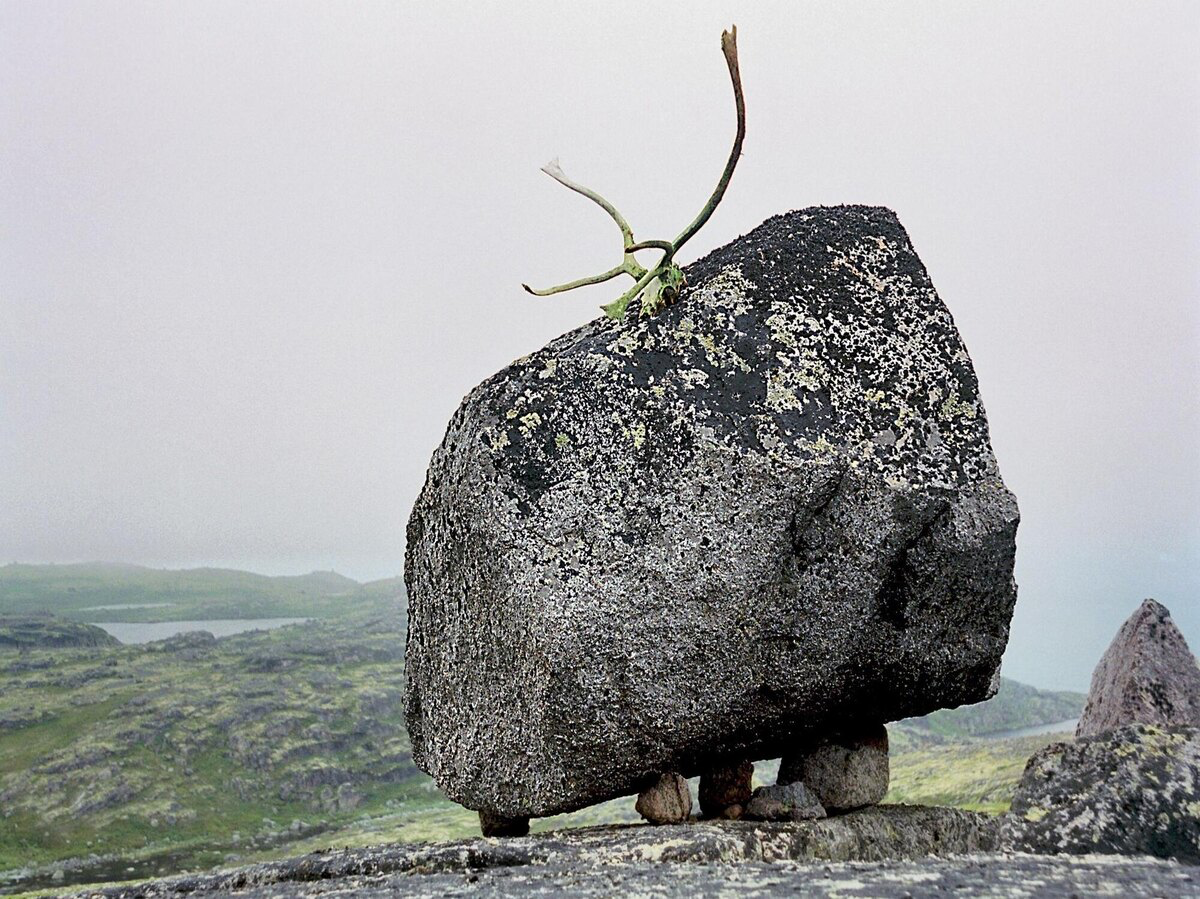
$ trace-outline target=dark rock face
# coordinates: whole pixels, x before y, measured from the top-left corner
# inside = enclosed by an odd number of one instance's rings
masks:
[[[469,807],[511,816],[548,815],[635,792],[661,770],[693,776],[728,758],[772,758],[810,737],[855,722],[893,720],[987,698],[1005,645],[1016,592],[1012,577],[1018,511],[997,470],[974,372],[962,340],[894,213],[877,207],[814,208],[775,218],[687,269],[689,285],[677,303],[651,319],[595,320],[508,367],[472,391],[450,422],[409,522],[406,573],[410,604],[407,650],[407,715],[416,761],[449,797]]]
[[[811,789],[822,806],[831,812],[840,812],[879,803],[887,793],[890,777],[887,729],[882,724],[832,736],[797,753],[782,757],[778,778],[779,783],[802,782]]]
[[[1181,726],[1162,728],[1151,725],[1131,725],[1103,734],[1048,746],[1030,759],[1004,823],[1004,843],[1019,851],[1054,853],[1102,853],[1143,854],[1200,864],[1200,728]]]
[[[804,783],[795,782],[760,787],[754,791],[743,812],[744,817],[751,820],[772,821],[792,821],[813,820],[826,817],[826,811],[814,793]]]
[[[1177,724],[1200,725],[1200,667],[1166,607],[1148,598],[1123,625],[1094,671],[1086,706],[1077,726],[1076,736],[1090,736],[1132,723],[1171,725]]]
[[[480,812],[480,829],[484,837],[518,837],[527,835],[529,831],[529,818],[509,818],[486,812]]]
[[[731,806],[744,806],[749,800],[753,791],[753,781],[754,767],[751,761],[743,761],[718,765],[703,773],[700,778],[698,797],[702,814],[708,817],[716,817],[722,815]]]

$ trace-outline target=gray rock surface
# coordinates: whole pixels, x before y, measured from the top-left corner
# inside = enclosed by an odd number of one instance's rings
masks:
[[[572,829],[499,840],[483,838],[432,844],[408,844],[313,854],[294,859],[251,866],[232,871],[168,878],[137,887],[112,887],[99,893],[105,896],[169,895],[173,893],[230,891],[256,885],[287,884],[294,890],[301,881],[329,880],[335,883],[358,875],[405,874],[406,889],[419,889],[428,875],[438,873],[464,874],[502,867],[542,868],[561,874],[622,865],[652,867],[654,862],[703,867],[715,862],[843,861],[919,858],[932,854],[947,854],[994,850],[997,846],[997,821],[987,816],[954,809],[911,806],[880,806],[832,819],[784,824],[718,821],[661,826],[629,825]]]
[[[802,750],[782,756],[778,777],[778,783],[802,782],[811,789],[822,806],[830,812],[845,811],[881,802],[888,791],[890,773],[887,729],[882,724],[841,733]]]
[[[636,811],[649,823],[658,825],[683,823],[691,816],[692,800],[688,783],[686,779],[676,773],[664,773],[655,782],[640,793],[636,802]]]
[[[415,760],[456,802],[508,816],[549,815],[635,792],[658,770],[697,776],[724,758],[772,759],[808,736],[859,720],[889,721],[986,698],[1006,643],[1015,594],[1012,574],[1018,511],[996,468],[975,375],[962,340],[894,213],[873,207],[812,208],[774,218],[687,269],[688,286],[677,303],[651,319],[595,320],[517,361],[473,390],[454,415],[409,520],[406,565],[409,606],[406,709]]]
[[[188,895],[261,899],[303,896],[382,897],[399,895],[544,896],[753,896],[790,895],[894,899],[930,896],[1031,897],[1093,896],[1134,897],[1200,897],[1200,869],[1158,860],[1087,856],[1055,858],[995,853],[994,821],[957,810],[883,806],[824,821],[782,825],[717,822],[656,828],[637,826],[566,831],[509,840],[476,840],[433,845],[405,845],[324,853],[212,874],[190,875],[140,884],[91,890],[78,894],[118,899]]]
[[[698,799],[702,814],[708,817],[717,817],[722,815],[726,809],[735,806],[744,806],[749,800],[753,791],[754,764],[747,760],[716,765],[703,773],[700,778],[698,793]]]
[[[1122,626],[1094,671],[1087,702],[1076,728],[1076,736],[1094,735],[1131,723],[1200,725],[1200,667],[1166,607],[1148,598]]]
[[[1055,853],[1111,853],[1149,855],[1200,864],[1200,728],[1181,726],[1130,725],[1103,734],[1050,745],[1033,756],[1028,763],[1003,826],[1004,845],[1020,851]]]
[[[743,817],[750,820],[773,821],[794,821],[813,820],[826,817],[826,811],[816,796],[805,784],[797,782],[759,787],[754,792],[743,810]]]

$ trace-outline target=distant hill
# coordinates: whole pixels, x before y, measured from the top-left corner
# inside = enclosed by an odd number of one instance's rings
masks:
[[[396,603],[404,588],[398,579],[364,585],[330,570],[303,575],[272,577],[229,569],[208,568],[169,570],[110,563],[89,563],[62,565],[13,564],[0,567],[0,616],[47,612],[77,620],[130,621],[158,621],[190,619],[293,617],[327,618],[343,614],[349,609],[372,607],[383,610]]]
[[[1001,684],[996,696],[982,703],[951,709],[939,710],[921,718],[908,719],[891,726],[893,733],[903,741],[906,737],[920,744],[977,737],[986,737],[1005,732],[1048,725],[1077,718],[1082,711],[1087,696],[1079,692],[1043,690],[1001,677]]]

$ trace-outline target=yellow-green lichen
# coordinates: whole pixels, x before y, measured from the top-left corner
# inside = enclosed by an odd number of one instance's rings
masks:
[[[957,393],[953,393],[943,402],[939,412],[939,418],[946,421],[960,416],[973,421],[978,415],[976,403],[963,401],[958,397]]]

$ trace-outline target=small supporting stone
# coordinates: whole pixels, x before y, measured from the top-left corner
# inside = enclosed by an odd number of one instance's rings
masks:
[[[699,803],[702,814],[707,817],[721,817],[727,808],[734,805],[744,806],[749,800],[753,790],[752,783],[754,767],[752,762],[745,760],[709,769],[701,775],[699,786]]]
[[[480,827],[484,837],[516,837],[528,835],[530,819],[526,817],[508,817],[484,811],[479,811]]]
[[[813,792],[824,807],[831,812],[841,812],[879,803],[887,792],[889,781],[888,738],[886,727],[876,724],[841,733],[812,745],[800,752],[783,756],[777,780],[779,784],[802,782]]]
[[[743,817],[753,820],[772,821],[789,821],[812,820],[826,817],[826,812],[813,792],[800,782],[759,787],[754,793],[743,811]]]
[[[685,822],[689,818],[692,808],[692,799],[686,779],[673,771],[662,774],[654,784],[641,792],[638,797],[635,808],[640,815],[651,824],[672,824]]]

